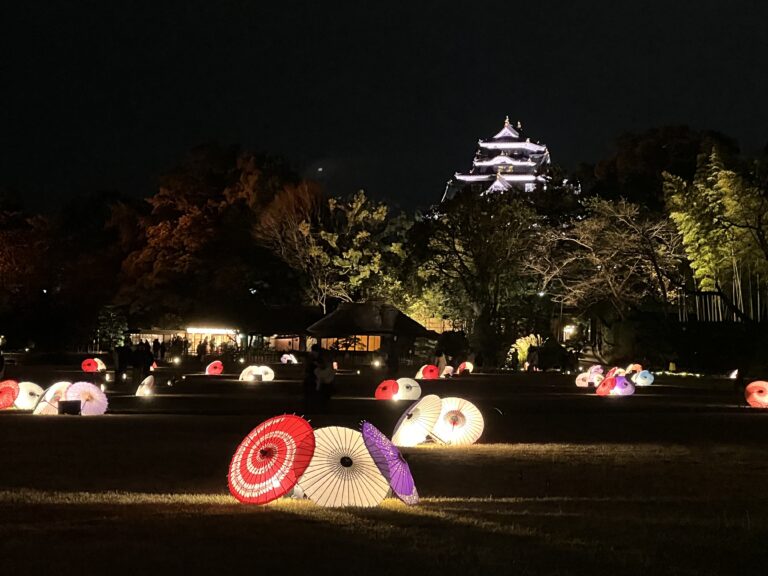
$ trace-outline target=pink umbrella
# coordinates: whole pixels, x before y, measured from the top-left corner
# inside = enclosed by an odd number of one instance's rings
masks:
[[[393,380],[384,380],[376,388],[374,396],[376,400],[389,400],[393,399],[394,395],[398,393],[399,385],[397,381]]]
[[[79,400],[81,403],[81,415],[101,415],[106,412],[108,405],[108,400],[106,396],[99,387],[89,382],[75,382],[66,390],[65,397],[66,400]]]
[[[218,360],[212,362],[206,367],[205,372],[206,375],[219,375],[223,373],[223,363]]]

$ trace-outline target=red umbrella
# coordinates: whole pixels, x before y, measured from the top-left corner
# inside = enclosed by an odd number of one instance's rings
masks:
[[[397,381],[393,380],[386,380],[381,382],[378,386],[375,391],[375,399],[380,400],[389,400],[393,399],[393,396],[398,393],[399,389],[399,385]]]
[[[422,379],[428,380],[431,379],[438,379],[440,375],[438,367],[430,364],[423,367],[422,372]]]
[[[91,358],[87,358],[81,363],[81,367],[83,371],[89,373],[98,371],[98,365],[95,359]]]
[[[611,376],[603,379],[595,391],[598,396],[608,396],[616,385],[616,378]]]
[[[250,432],[238,447],[230,464],[228,478],[229,489],[232,495],[243,503],[264,504],[284,495],[293,487],[309,465],[315,450],[315,436],[309,422],[296,415],[283,415],[266,420]]]
[[[19,386],[17,382],[13,380],[6,380],[1,382],[0,383],[0,410],[8,408],[13,406],[19,394]]]
[[[212,362],[206,367],[205,374],[208,375],[218,375],[222,374],[223,370],[223,363],[218,360]]]

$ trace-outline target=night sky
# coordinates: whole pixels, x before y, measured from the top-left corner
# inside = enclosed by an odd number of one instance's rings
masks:
[[[192,146],[205,142],[233,143],[285,156],[303,175],[322,176],[331,192],[341,194],[361,188],[408,208],[436,203],[453,171],[468,169],[478,137],[488,138],[500,129],[505,115],[522,122],[527,136],[548,144],[554,161],[568,168],[609,155],[618,134],[672,123],[719,130],[737,139],[746,153],[757,153],[768,141],[768,3],[744,1],[462,2],[355,2],[283,2],[189,1],[181,2],[24,2],[0,8],[0,188],[14,191],[33,209],[55,206],[68,196],[100,190],[115,190],[142,197],[154,192],[158,175],[176,164]]]

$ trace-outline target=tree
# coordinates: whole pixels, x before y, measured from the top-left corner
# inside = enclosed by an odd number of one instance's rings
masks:
[[[590,308],[607,301],[620,319],[624,319],[632,308],[636,308],[649,299],[662,304],[670,303],[681,283],[680,268],[682,258],[680,238],[673,225],[665,217],[642,212],[639,206],[622,200],[616,202],[598,199],[586,201],[587,216],[564,228],[550,228],[543,233],[544,242],[529,263],[541,279],[542,289],[550,292],[554,301],[583,309]]]
[[[742,320],[750,320],[754,315],[755,306],[764,290],[760,283],[768,274],[768,198],[756,163],[745,167],[727,168],[724,156],[716,146],[709,153],[700,155],[696,176],[690,182],[676,175],[664,173],[666,198],[670,216],[682,236],[684,248],[692,269],[696,291],[712,292],[719,296],[732,314]]]
[[[482,351],[489,364],[496,364],[501,350],[506,350],[505,342],[526,329],[519,325],[531,321],[531,306],[535,299],[535,280],[528,272],[526,262],[539,234],[539,218],[529,204],[517,197],[494,195],[479,198],[469,194],[459,194],[423,219],[420,230],[426,250],[422,255],[421,273],[428,286],[438,286],[446,296],[448,306],[454,310],[454,317],[461,319],[470,327],[472,344]]]
[[[405,259],[404,240],[409,224],[403,215],[392,216],[386,204],[371,201],[362,190],[347,199],[328,198],[324,200],[316,187],[306,182],[297,186],[287,188],[278,194],[272,204],[264,210],[254,233],[258,240],[286,263],[304,276],[309,300],[325,311],[330,299],[350,302],[376,298],[391,300],[399,288],[397,270]]]
[[[181,165],[162,178],[158,192],[147,200],[151,211],[140,219],[141,243],[124,260],[122,270],[123,285],[116,303],[128,304],[131,315],[158,324],[177,325],[191,314],[233,315],[247,307],[292,300],[294,280],[284,265],[252,239],[252,229],[260,214],[286,186],[292,185],[295,180],[284,166],[270,157],[241,152],[237,149],[206,146],[194,150]]]

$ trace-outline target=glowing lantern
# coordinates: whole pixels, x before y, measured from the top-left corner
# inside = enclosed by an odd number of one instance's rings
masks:
[[[222,361],[216,360],[207,365],[205,372],[206,375],[222,375],[224,367]]]
[[[13,380],[7,380],[0,382],[0,410],[12,407],[19,394],[19,386],[17,382]]]
[[[460,364],[458,368],[457,373],[460,374],[466,373],[470,374],[473,372],[474,368],[473,364],[469,361],[465,361]]]
[[[63,381],[51,385],[43,394],[38,403],[35,407],[33,413],[35,415],[58,415],[58,404],[60,399],[65,399],[66,390],[71,386],[71,382]]]
[[[301,417],[293,415],[283,415],[266,420],[250,432],[238,447],[231,461],[228,476],[228,483],[231,494],[241,502],[255,504],[265,504],[288,493],[295,485],[307,468],[315,452],[315,436],[310,424]]]
[[[384,380],[376,388],[374,396],[376,400],[389,400],[393,399],[399,388],[397,381],[393,380]]]
[[[396,400],[418,400],[421,396],[421,387],[415,380],[408,378],[400,378],[397,380],[398,386],[398,391],[393,398]]]
[[[282,364],[297,364],[298,362],[296,358],[293,354],[283,354],[280,360]]]
[[[426,380],[437,379],[439,378],[439,370],[437,366],[429,364],[424,366],[421,370],[421,378]]]
[[[79,400],[81,404],[81,415],[100,415],[105,413],[108,406],[108,401],[106,396],[100,388],[89,382],[76,382],[67,388],[65,395],[65,400]]]
[[[433,436],[443,443],[456,446],[473,444],[479,439],[484,429],[484,420],[480,411],[474,404],[461,398],[450,397],[441,399],[441,413],[432,430]]]
[[[258,380],[260,380],[259,375],[260,377],[259,366],[252,365],[245,368],[241,373],[239,377],[239,381],[248,381],[252,382]]]
[[[266,366],[258,366],[257,369],[256,374],[261,376],[261,380],[265,382],[273,381],[275,377],[275,373],[270,367]]]
[[[443,372],[440,376],[440,378],[449,378],[453,376],[454,370],[452,366],[450,366],[446,365],[443,370]]]
[[[589,379],[591,375],[587,372],[579,374],[575,380],[576,385],[579,387],[589,387],[590,383]]]
[[[391,487],[393,493],[404,502],[409,505],[414,505],[418,503],[419,498],[411,472],[407,463],[399,451],[386,436],[371,423],[364,421],[361,425],[361,430],[364,442],[374,462]]]
[[[768,382],[762,381],[754,381],[746,386],[745,391],[745,396],[746,400],[751,407],[758,408],[768,408]]]
[[[353,429],[335,426],[315,429],[315,451],[311,461],[299,483],[305,495],[318,505],[326,507],[370,507],[377,506],[386,496],[390,488],[389,484],[378,468],[367,448],[361,433]]]
[[[637,386],[650,386],[654,381],[654,375],[647,370],[643,370],[635,374],[630,378],[635,384]]]
[[[608,396],[614,388],[616,384],[616,379],[611,376],[606,376],[600,383],[597,387],[596,392],[597,396]]]
[[[627,380],[625,376],[619,375],[614,378],[615,380],[615,384],[613,388],[610,392],[611,395],[620,396],[629,396],[635,393],[635,388],[633,384]]]
[[[105,372],[106,370],[106,366],[104,362],[99,358],[95,358],[93,359],[96,364],[96,371],[101,372]]]
[[[442,403],[438,395],[427,395],[409,407],[400,418],[395,427],[392,440],[395,445],[408,447],[417,445],[425,441],[427,437],[431,432],[440,415],[442,408]]]
[[[19,392],[15,401],[14,404],[19,410],[33,410],[44,393],[44,390],[37,384],[23,381],[18,384],[19,388]]]
[[[91,373],[98,372],[98,365],[95,359],[89,358],[84,360],[81,364],[81,368],[84,372]]]
[[[154,392],[155,384],[155,380],[153,375],[149,375],[142,381],[136,391],[135,396],[151,396]]]

